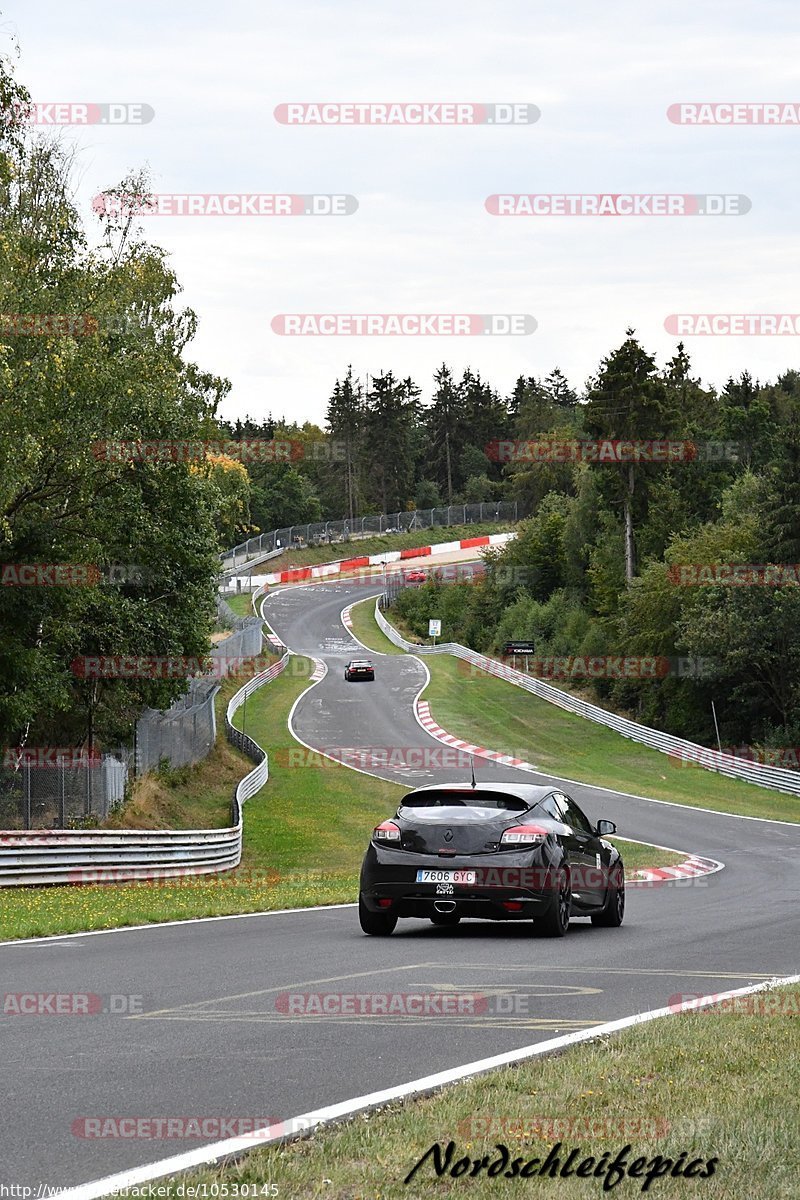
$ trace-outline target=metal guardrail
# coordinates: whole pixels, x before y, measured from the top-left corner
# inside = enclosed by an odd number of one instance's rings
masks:
[[[380,629],[398,648],[418,654],[451,654],[490,674],[503,679],[565,710],[607,727],[624,737],[671,756],[729,777],[793,795],[800,795],[800,773],[788,769],[748,762],[731,755],[720,754],[693,742],[658,731],[617,715],[507,666],[503,663],[456,643],[445,643],[429,646],[408,642],[380,612],[380,598],[376,601],[375,618]]]
[[[248,696],[281,673],[288,662],[289,652],[284,648],[283,658],[246,683],[230,700],[225,717],[226,734],[229,741],[255,761],[256,765],[237,785],[233,796],[231,826],[219,829],[183,830],[126,830],[104,829],[63,831],[13,831],[0,834],[0,887],[20,885],[118,883],[216,873],[234,869],[242,859],[243,803],[261,788],[269,776],[268,754],[251,738],[234,727],[232,718]]]

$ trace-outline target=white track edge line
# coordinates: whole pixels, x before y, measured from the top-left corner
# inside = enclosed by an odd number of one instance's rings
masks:
[[[721,993],[710,994],[681,1004],[679,1009],[671,1007],[649,1010],[555,1038],[446,1070],[393,1087],[320,1108],[258,1131],[250,1136],[224,1140],[199,1149],[60,1191],[60,1200],[94,1200],[130,1187],[234,1155],[240,1155],[253,1148],[312,1134],[318,1126],[376,1108],[391,1102],[435,1091],[450,1084],[599,1038],[664,1017],[711,1007],[729,999],[800,982],[800,973]]]

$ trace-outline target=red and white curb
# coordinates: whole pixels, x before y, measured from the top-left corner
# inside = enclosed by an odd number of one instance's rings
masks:
[[[538,768],[533,764],[521,759],[471,744],[450,734],[435,722],[430,712],[430,707],[428,701],[416,700],[416,714],[419,724],[433,737],[447,745],[458,749],[470,754],[505,765],[538,773]]]
[[[692,879],[715,873],[723,869],[724,864],[715,860],[694,855],[690,855],[684,862],[671,867],[634,870],[627,881],[627,886],[656,886],[677,880]]]
[[[253,577],[262,585],[270,586],[306,582],[334,577],[340,574],[369,569],[420,557],[435,557],[460,550],[501,545],[516,537],[516,530],[457,540],[450,542],[399,550],[335,561],[312,566],[292,568]],[[230,591],[236,586],[236,575],[227,579]],[[244,580],[250,577],[242,576]]]
[[[328,670],[327,664],[322,660],[313,657],[313,656],[309,656],[314,664],[314,669],[310,677],[309,682],[314,683],[318,682],[324,678]]]
[[[693,879],[718,872],[724,868],[723,862],[690,854],[684,862],[671,867],[634,870],[625,886],[652,887],[680,880]],[[422,728],[437,740],[470,754],[525,771],[542,774],[536,766],[524,760],[479,747],[455,737],[442,728],[431,716],[429,702],[417,699],[415,706],[417,719]]]
[[[342,623],[349,631],[352,631],[352,610],[353,604],[343,609],[340,615]]]

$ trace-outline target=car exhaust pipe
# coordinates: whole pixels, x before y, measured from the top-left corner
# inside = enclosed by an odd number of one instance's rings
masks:
[[[456,905],[455,901],[449,900],[434,901],[434,908],[437,913],[446,914],[452,913],[454,910]]]

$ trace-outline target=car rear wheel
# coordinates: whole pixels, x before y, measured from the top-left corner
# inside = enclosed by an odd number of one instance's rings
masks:
[[[554,894],[550,907],[544,915],[536,919],[535,926],[544,936],[553,937],[561,937],[565,935],[568,929],[571,909],[571,887],[568,873],[563,867],[551,875]]]
[[[346,681],[349,681],[350,675],[349,677],[349,673],[346,669],[344,672],[344,677]]]
[[[461,919],[460,915],[449,913],[433,913],[430,917],[431,922],[436,926],[449,927],[454,927],[458,925]]]
[[[603,927],[619,927],[623,921],[625,905],[625,886],[624,875],[619,883],[610,883],[603,909],[598,913],[592,915],[591,920],[593,925]]]
[[[396,927],[398,917],[394,914],[387,912],[372,912],[366,907],[363,897],[359,896],[359,922],[364,933],[373,936],[390,936]]]

